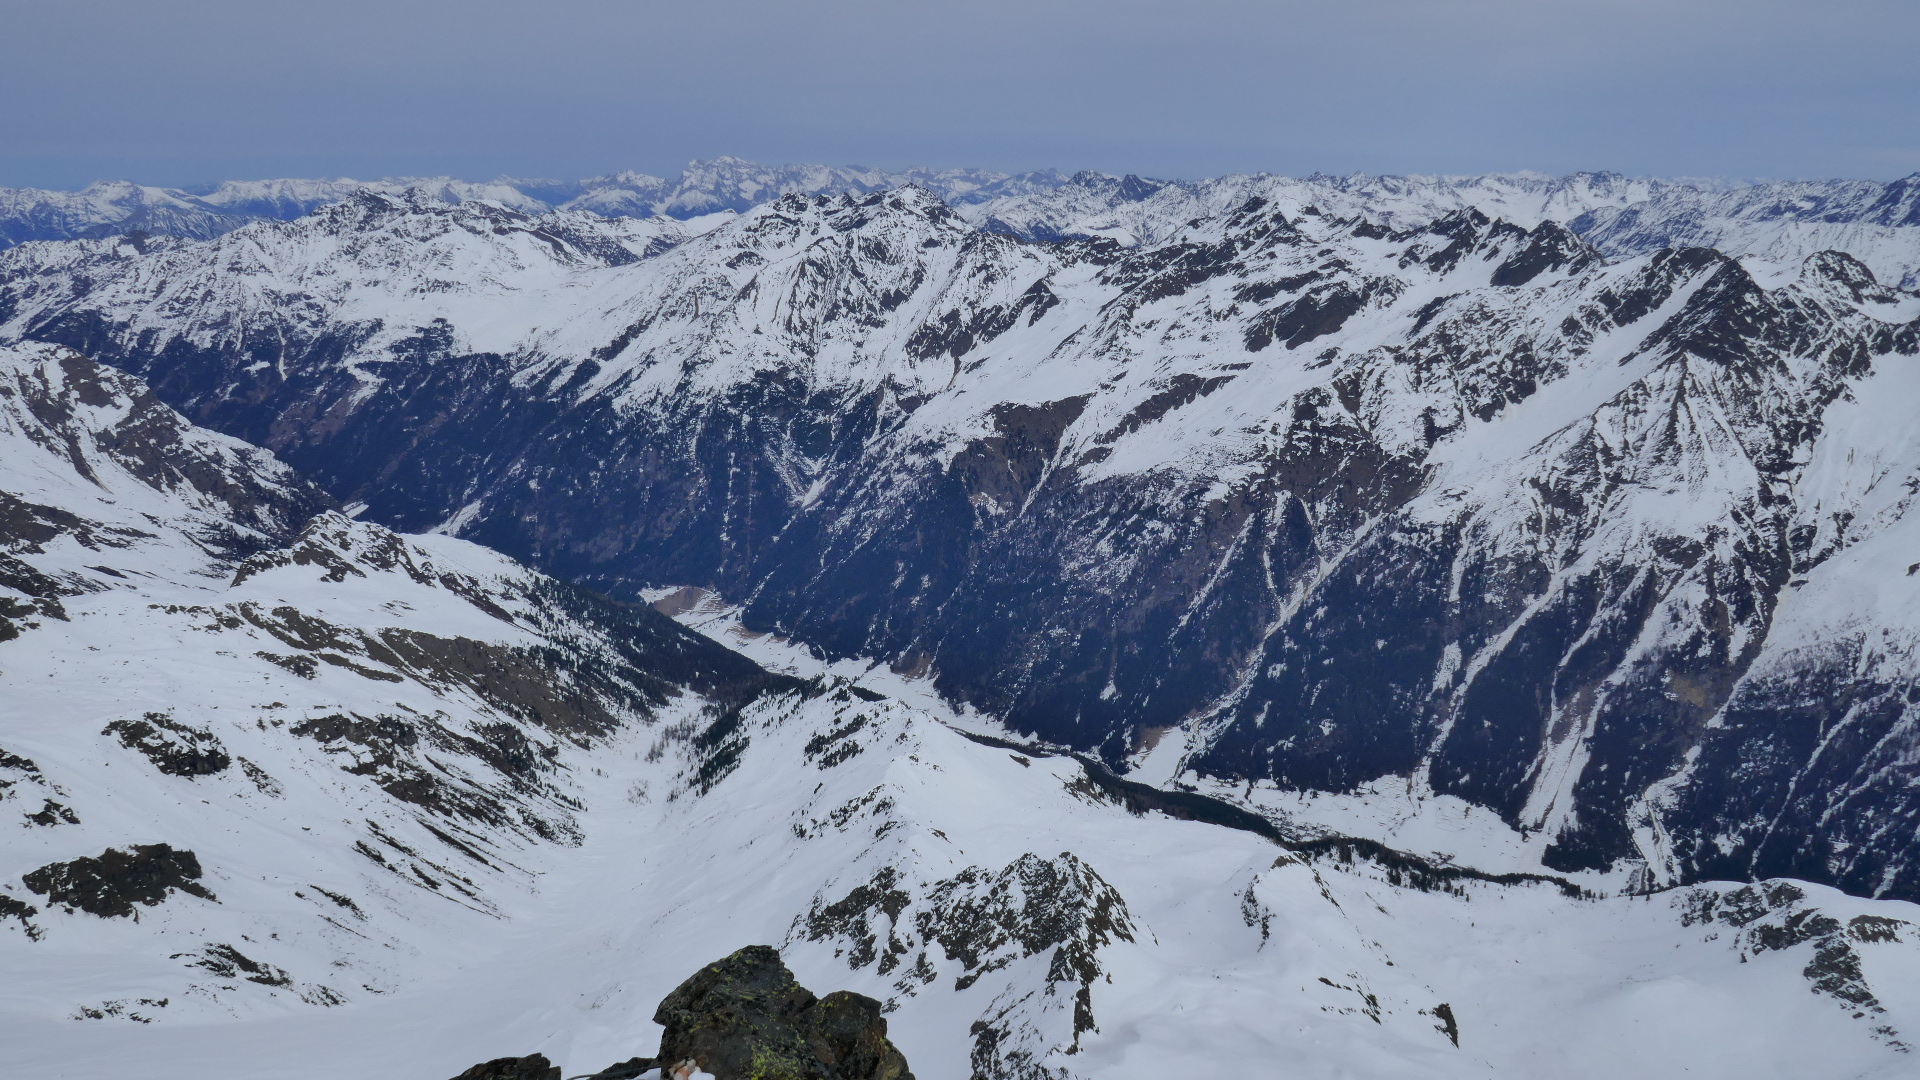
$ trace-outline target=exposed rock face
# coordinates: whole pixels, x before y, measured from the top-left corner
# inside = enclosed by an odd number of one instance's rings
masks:
[[[232,760],[211,733],[182,725],[165,713],[149,712],[139,719],[125,719],[114,721],[101,733],[116,736],[123,746],[138,751],[149,759],[160,772],[175,776],[190,777],[215,774],[227,768]]]
[[[589,1076],[584,1080],[634,1080],[657,1066],[654,1058],[636,1057],[617,1063]]]
[[[501,1058],[475,1065],[451,1080],[561,1080],[561,1068],[552,1065],[544,1055],[534,1054],[516,1058]]]
[[[818,997],[798,984],[773,947],[751,945],[691,976],[662,1001],[654,1019],[664,1027],[658,1061],[671,1064],[690,1059],[719,1080],[912,1080],[905,1059],[888,1040],[879,1002],[845,990]]]
[[[1681,892],[1675,901],[1687,925],[1722,925],[1733,929],[1732,944],[1745,957],[1812,943],[1811,955],[1802,973],[1812,990],[1848,1007],[1856,1019],[1871,1020],[1876,1035],[1902,1051],[1910,1050],[1865,978],[1860,945],[1911,940],[1915,932],[1914,924],[1888,916],[1856,915],[1844,923],[1809,903],[1804,890],[1788,881],[1770,880],[1738,888],[1700,887]]]
[[[894,988],[904,995],[934,981],[943,971],[935,955],[958,967],[955,989],[969,988],[982,977],[1036,955],[1048,957],[1042,1004],[1047,1012],[1071,1015],[1069,1053],[1078,1050],[1080,1038],[1097,1029],[1091,1005],[1091,987],[1105,975],[1098,956],[1115,941],[1134,942],[1136,931],[1123,898],[1089,866],[1068,852],[1049,860],[1029,853],[997,872],[970,866],[951,878],[929,883],[919,897],[898,887],[903,876],[889,866],[836,902],[816,905],[795,928],[810,940],[844,942],[851,967],[873,965],[882,976],[898,972]],[[975,1077],[1041,1077],[1045,1071],[1034,1066],[1032,1047],[1049,1042],[1030,1016],[1010,1008],[974,1023],[971,1058]],[[884,944],[868,929],[884,918],[887,930]]]
[[[46,897],[50,903],[102,917],[135,917],[135,903],[155,907],[176,891],[214,901],[214,894],[198,882],[203,872],[194,852],[174,849],[167,844],[136,845],[127,850],[108,848],[99,855],[46,865],[24,875],[23,881],[30,890]]]

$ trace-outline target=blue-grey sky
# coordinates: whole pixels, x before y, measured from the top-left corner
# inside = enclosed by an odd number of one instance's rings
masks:
[[[893,0],[299,0],[0,0],[0,185],[72,187],[100,177],[168,184],[276,176],[497,175],[576,177],[629,168],[672,176],[687,159],[729,154],[772,162],[1095,169],[1187,178],[1233,171],[1428,172],[1611,169],[1633,174],[1891,178],[1920,171],[1920,2],[1905,0],[988,0],[938,4]]]

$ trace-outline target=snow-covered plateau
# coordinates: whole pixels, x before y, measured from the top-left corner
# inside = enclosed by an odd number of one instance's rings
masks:
[[[1330,1077],[1909,1076],[1920,1031],[1920,533],[1920,297],[1912,184],[1741,185],[1572,177],[1222,179],[1189,185],[1110,177],[767,169],[723,160],[663,183],[479,190],[285,184],[221,198],[312,202],[234,227],[31,240],[0,253],[0,808],[19,828],[0,850],[0,1037],[30,1076],[448,1076],[481,1059],[541,1051],[573,1076],[654,1050],[654,1005],[692,971],[747,944],[775,945],[806,987],[872,995],[917,1077],[979,1080],[1220,1074]]]

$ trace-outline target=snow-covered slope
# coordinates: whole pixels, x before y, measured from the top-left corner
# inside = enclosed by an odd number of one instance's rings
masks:
[[[1899,401],[1920,345],[1920,301],[1839,252],[1785,265],[1692,247],[1612,261],[1552,220],[1525,229],[1466,209],[1403,230],[1256,195],[1154,243],[1036,242],[976,229],[928,191],[908,189],[853,198],[791,197],[752,209],[649,258],[589,258],[538,237],[552,223],[479,204],[358,203],[197,243],[32,245],[0,256],[0,334],[74,344],[144,376],[196,418],[271,447],[376,521],[456,533],[629,598],[648,586],[703,585],[743,602],[748,626],[798,637],[831,657],[880,657],[1022,731],[1134,764],[1164,745],[1163,776],[1346,792],[1398,777],[1417,798],[1454,797],[1492,811],[1535,865],[1673,880],[1791,874],[1869,895],[1920,896],[1904,651],[1874,644],[1879,681],[1865,680],[1843,649],[1794,645],[1836,616],[1813,601],[1905,574],[1894,553],[1909,463],[1854,417],[1864,394]],[[1861,642],[1897,642],[1913,631],[1904,606],[1848,610]],[[1832,682],[1860,692],[1876,720],[1791,689]]]
[[[0,247],[36,240],[60,240],[141,231],[190,237],[210,237],[242,223],[247,219],[230,220],[185,192],[117,182],[99,182],[75,192],[34,189],[0,189]]]
[[[770,683],[755,665],[643,608],[625,608],[540,576],[488,551],[451,538],[405,538],[325,509],[327,498],[263,451],[189,426],[132,379],[55,346],[0,350],[0,637],[0,801],[13,833],[0,850],[0,910],[8,919],[5,1007],[16,1016],[213,1019],[362,1000],[419,978],[416,937],[474,932],[533,884],[539,849],[577,845],[581,831],[561,747],[579,751],[618,731],[740,703]]]
[[[405,349],[395,343],[451,322],[474,328],[505,317],[507,335],[522,331],[503,298],[542,295],[585,271],[640,262],[697,233],[698,227],[667,219],[604,218],[584,213],[556,213],[535,217],[487,202],[448,204],[406,193],[398,196],[361,193],[291,224],[266,223],[210,240],[218,254],[171,239],[118,237],[58,245],[29,245],[9,253],[27,305],[42,288],[57,297],[79,274],[93,280],[117,279],[130,295],[155,297],[170,312],[218,322],[224,330],[198,340],[243,343],[241,348],[270,347],[287,319],[345,320],[359,328],[358,349]]]
[[[0,350],[0,470],[11,638],[0,645],[0,810],[18,825],[0,851],[0,1037],[21,1074],[80,1078],[446,1076],[478,1059],[541,1050],[576,1073],[654,1049],[653,1006],[687,971],[748,943],[776,944],[806,984],[863,991],[887,1003],[891,1036],[926,1080],[1075,1080],[1273,1071],[1300,1076],[1516,1078],[1654,1075],[1895,1078],[1910,1067],[1908,1018],[1920,1011],[1920,908],[1782,880],[1607,897],[1555,877],[1480,872],[1115,777],[1097,762],[987,736],[888,696],[898,677],[838,678],[792,650],[797,675],[776,676],[653,613],[597,599],[460,539],[396,534],[325,509],[325,498],[263,452],[187,425],[130,378],[51,345]]]
[[[189,424],[136,381],[55,346],[30,345],[4,351],[0,382],[0,470],[4,470],[4,561],[8,616],[60,618],[61,597],[100,592],[130,580],[127,570],[164,580],[193,580],[230,573],[236,561],[289,541],[310,517],[330,505],[329,497],[262,450]],[[0,621],[0,636],[17,637],[19,626]]]
[[[309,786],[325,788],[325,768],[269,743],[245,747],[279,773],[280,797],[142,775],[115,796],[170,783],[198,795],[151,817],[197,839],[215,900],[176,894],[129,923],[82,914],[35,919],[41,941],[12,934],[6,1034],[18,1068],[56,1076],[315,1077],[352,1069],[396,1076],[446,1076],[473,1060],[540,1049],[575,1073],[653,1049],[653,1006],[682,973],[746,943],[775,943],[808,983],[861,990],[890,1005],[890,1032],[920,1077],[1155,1077],[1180,1068],[1230,1074],[1265,1067],[1300,1076],[1601,1078],[1626,1073],[1715,1077],[1899,1077],[1910,1062],[1900,1021],[1920,1005],[1919,910],[1781,882],[1602,900],[1576,898],[1551,882],[1493,882],[1359,846],[1289,846],[1252,832],[1129,805],[1139,795],[1073,759],[984,745],[867,690],[831,685],[762,702],[729,719],[617,731],[586,752],[562,743],[552,764],[580,832],[575,845],[502,840],[486,823],[461,822],[468,857],[447,850],[422,819],[391,822],[359,803],[351,812],[378,860],[358,850]],[[493,904],[483,916],[426,885],[462,881]],[[317,970],[342,1001],[301,980]]]

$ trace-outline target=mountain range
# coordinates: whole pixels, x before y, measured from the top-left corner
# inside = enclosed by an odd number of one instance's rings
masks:
[[[1362,214],[1393,228],[1421,223],[1445,212],[1468,208],[1527,227],[1544,220],[1558,220],[1611,256],[1647,253],[1664,247],[1707,246],[1735,253],[1795,260],[1825,249],[1848,250],[1892,283],[1919,284],[1910,229],[1920,226],[1920,174],[1896,181],[1741,181],[1711,178],[1640,179],[1595,172],[1553,177],[1530,173],[1471,176],[1236,175],[1193,182],[1047,169],[1017,174],[975,169],[878,169],[816,165],[771,166],[725,157],[692,163],[674,180],[629,171],[574,181],[501,178],[486,182],[433,178],[231,181],[183,190],[104,181],[78,191],[0,188],[0,249],[27,241],[105,237],[137,232],[205,239],[258,220],[292,220],[361,191],[392,195],[409,192],[441,202],[490,201],[521,212],[582,211],[604,216],[689,218],[746,210],[788,194],[864,194],[910,184],[934,192],[975,226],[1037,240],[1104,236],[1128,245],[1155,242],[1197,217],[1213,216],[1251,196],[1286,200],[1346,216]]]
[[[317,1048],[362,1031],[364,1067],[422,1069],[537,1048],[589,1068],[638,1053],[635,1016],[698,964],[746,944],[775,944],[808,985],[851,985],[887,1004],[897,1042],[919,1076],[1060,1077],[1245,1070],[1251,1060],[1307,1075],[1900,1075],[1920,983],[1916,680],[1920,377],[1920,181],[1742,185],[1578,177],[1149,179],[763,168],[725,159],[664,183],[307,186],[256,221],[31,240],[0,253],[7,498],[0,676],[18,710],[0,745],[24,829],[0,873],[20,980],[3,1021],[52,1062],[74,1053],[69,1015],[97,1019],[99,1075],[166,1039],[185,1077],[221,1067],[172,1032],[229,1031],[207,1045],[266,1076],[275,1038]],[[449,1007],[468,1019],[414,1045],[402,1033]],[[203,203],[264,209],[225,184]]]

